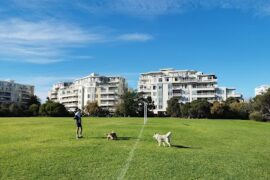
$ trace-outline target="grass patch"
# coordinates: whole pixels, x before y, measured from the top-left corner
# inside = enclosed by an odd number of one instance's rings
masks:
[[[168,118],[150,118],[144,129],[142,137],[139,142],[133,158],[124,179],[270,179],[270,124],[250,121],[222,120],[188,120]],[[0,178],[5,179],[117,179],[125,163],[142,127],[143,119],[139,118],[83,118],[84,139],[75,140],[75,124],[72,118],[41,118],[0,118]],[[164,133],[172,130],[172,148],[158,147],[152,137],[155,132]],[[103,134],[112,130],[116,131],[121,139],[117,141],[107,141]]]

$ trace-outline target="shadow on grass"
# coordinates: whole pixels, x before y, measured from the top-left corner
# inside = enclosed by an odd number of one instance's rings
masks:
[[[118,136],[117,141],[121,140],[119,141],[124,140],[122,141],[127,140],[138,139],[134,137],[119,137]],[[106,139],[107,141],[107,137],[93,137],[91,138],[98,139]]]
[[[171,145],[171,147],[181,149],[203,149],[200,147],[192,147],[180,145]]]

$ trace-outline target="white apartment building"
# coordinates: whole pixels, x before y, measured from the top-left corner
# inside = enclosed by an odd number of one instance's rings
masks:
[[[100,107],[108,109],[110,112],[114,112],[116,109],[116,107],[120,100],[120,96],[123,94],[126,87],[126,80],[122,77],[112,77],[100,76],[97,74],[93,73],[86,77],[78,79],[73,82],[66,82],[55,84],[52,89],[49,93],[49,98],[53,101],[61,103],[70,111],[73,111],[78,108],[83,109],[87,102],[97,102]]]
[[[260,95],[261,95],[267,92],[270,87],[270,85],[262,85],[256,88],[255,89],[255,96]]]
[[[21,84],[15,83],[16,82],[11,80],[9,81],[0,81],[0,104],[3,103],[12,103],[25,104],[30,98],[30,97],[34,95],[34,86],[30,85]]]
[[[159,70],[161,71],[154,72],[142,73],[139,79],[138,86],[138,92],[142,92],[145,97],[151,96],[155,104],[156,108],[153,113],[165,112],[167,107],[167,102],[170,98],[175,97],[180,97],[180,102],[185,103],[200,99],[206,99],[211,102],[216,101],[225,101],[229,97],[243,98],[241,94],[237,94],[233,88],[218,87],[218,83],[217,78],[214,74],[203,74],[202,72],[191,70],[184,70],[164,69]]]

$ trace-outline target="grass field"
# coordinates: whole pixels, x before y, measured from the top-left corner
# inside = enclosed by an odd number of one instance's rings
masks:
[[[143,126],[141,118],[83,118],[84,138],[76,140],[75,135],[75,125],[72,118],[0,118],[0,178],[5,179],[115,179],[123,177],[127,179],[270,179],[270,124],[250,121],[210,120],[185,120],[166,118],[150,118],[147,125],[143,129],[141,138],[137,139]],[[172,143],[174,147],[169,148],[159,147],[152,137],[155,132],[166,133],[172,131]],[[112,130],[116,131],[121,139],[117,141],[106,141],[103,134]],[[133,149],[134,154],[130,154]]]

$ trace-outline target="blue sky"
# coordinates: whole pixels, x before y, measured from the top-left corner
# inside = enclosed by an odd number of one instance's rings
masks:
[[[201,71],[205,73],[215,73],[218,77],[220,86],[234,87],[247,98],[254,96],[254,88],[263,84],[270,84],[270,35],[270,2],[265,0],[131,0],[79,0],[75,1],[55,0],[8,0],[0,2],[0,80],[12,79],[18,82],[36,85],[36,94],[44,100],[50,87],[56,82],[78,78],[94,72],[106,75],[120,75],[127,78],[130,87],[136,88],[139,73],[158,70],[162,68],[189,69]]]

